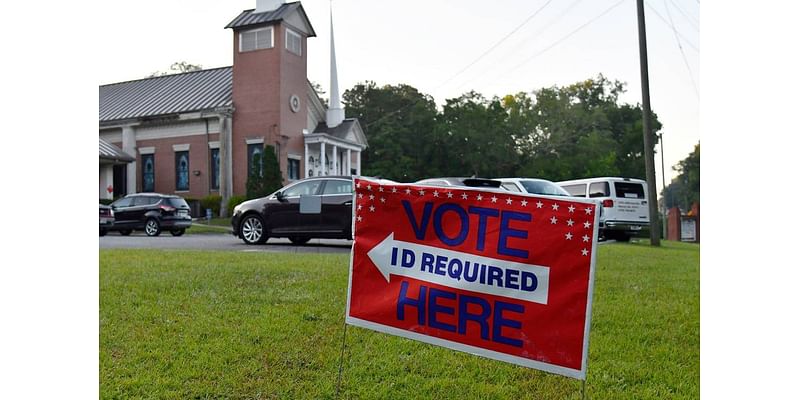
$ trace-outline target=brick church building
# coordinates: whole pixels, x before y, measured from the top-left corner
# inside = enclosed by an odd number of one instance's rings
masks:
[[[257,0],[257,8],[243,11],[224,28],[232,30],[233,66],[203,70],[104,85],[99,87],[99,134],[101,141],[100,198],[111,198],[134,192],[154,192],[176,194],[184,197],[199,198],[212,194],[222,195],[224,204],[231,195],[244,194],[247,177],[257,158],[267,145],[272,146],[278,159],[284,183],[311,176],[361,174],[361,153],[368,145],[358,119],[345,118],[339,94],[331,23],[331,83],[329,108],[323,103],[307,79],[307,39],[317,36],[300,2],[285,3],[281,0]],[[103,162],[103,141],[121,151],[121,158],[115,162]]]

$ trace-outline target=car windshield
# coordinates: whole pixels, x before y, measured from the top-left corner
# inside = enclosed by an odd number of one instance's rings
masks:
[[[551,182],[546,181],[526,180],[521,180],[520,182],[527,192],[533,194],[550,195],[565,196],[569,196],[569,193],[567,191]]]

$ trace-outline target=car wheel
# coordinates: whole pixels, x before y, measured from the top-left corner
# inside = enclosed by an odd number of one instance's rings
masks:
[[[160,224],[155,218],[150,218],[146,221],[145,226],[145,233],[149,236],[153,237],[159,235],[161,231]]]
[[[132,230],[128,229],[124,229],[126,230],[121,230],[119,231],[120,235],[125,236],[129,236],[132,232]]]
[[[293,244],[298,245],[302,245],[307,243],[310,239],[309,237],[305,237],[299,236],[301,237],[293,236],[295,237],[290,237],[289,239]]]
[[[184,234],[185,233],[185,229],[174,229],[169,232],[173,235],[171,236],[180,236]]]
[[[240,229],[240,236],[246,244],[262,244],[266,242],[267,236],[262,219],[256,215],[249,215],[243,219]]]
[[[100,229],[99,232],[99,236],[105,236],[107,234],[107,230],[105,229]]]

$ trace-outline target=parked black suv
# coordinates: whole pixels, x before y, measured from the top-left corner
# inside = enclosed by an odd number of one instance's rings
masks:
[[[234,235],[240,238],[247,244],[261,244],[271,237],[287,237],[295,244],[304,244],[312,238],[328,238],[351,239],[353,187],[352,176],[324,176],[304,179],[287,185],[269,196],[244,202],[235,207],[231,221]],[[303,206],[301,210],[301,195]]]
[[[178,196],[155,193],[139,193],[125,196],[111,204],[115,218],[114,225],[109,229],[119,231],[121,235],[128,236],[134,230],[144,230],[148,236],[158,236],[162,230],[167,230],[174,236],[181,236],[191,225],[190,207],[184,199]]]

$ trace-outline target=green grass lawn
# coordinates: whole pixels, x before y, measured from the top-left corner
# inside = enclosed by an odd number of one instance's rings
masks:
[[[210,223],[205,219],[200,219],[193,222],[191,227],[186,230],[186,234],[196,234],[219,233],[228,233],[232,229],[231,224],[231,218],[212,218]]]
[[[349,256],[197,251],[100,250],[100,392],[102,398],[203,398],[334,399],[341,348]],[[699,399],[699,250],[698,245],[662,241],[663,248],[651,248],[644,244],[612,244],[601,246],[598,255],[586,397],[594,399]],[[341,399],[580,399],[580,381],[348,326]]]

